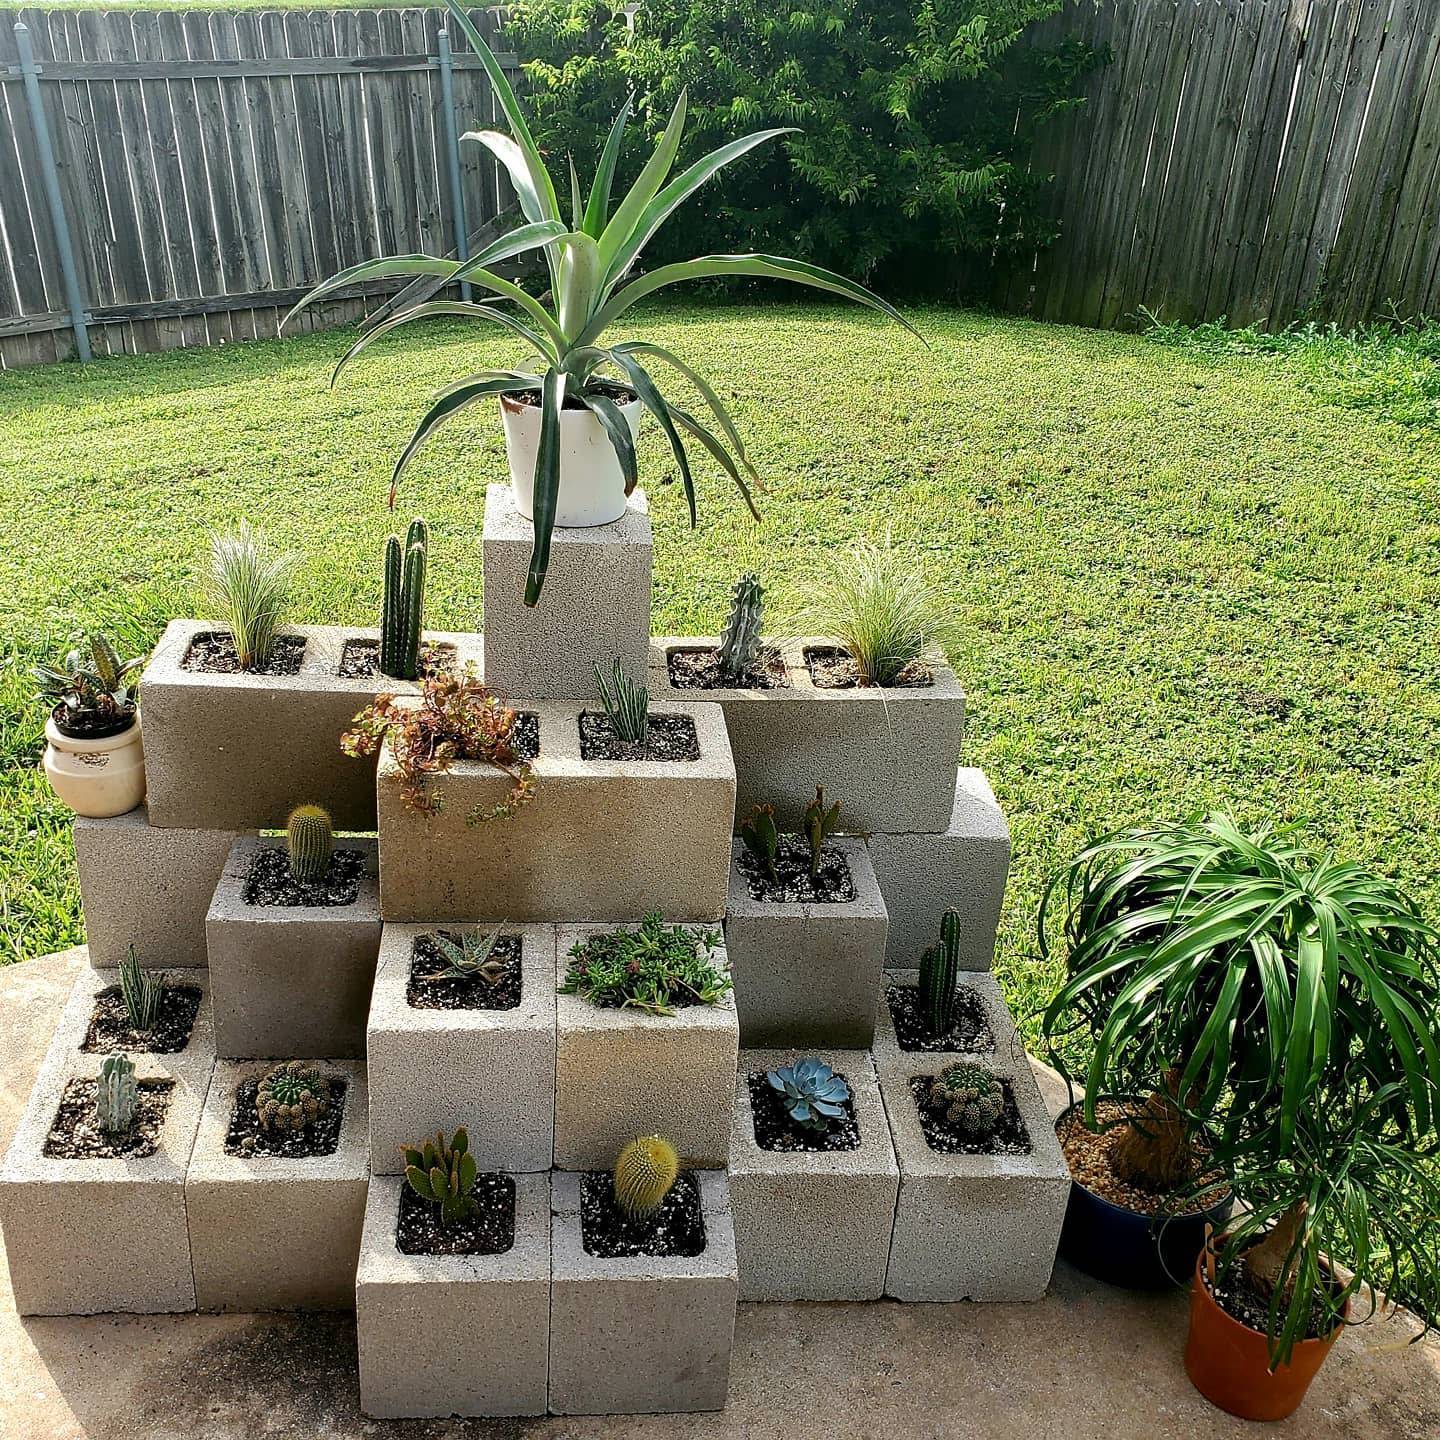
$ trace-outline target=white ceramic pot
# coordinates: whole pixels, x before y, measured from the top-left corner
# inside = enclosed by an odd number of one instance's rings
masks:
[[[124,732],[104,738],[80,738],[63,735],[52,718],[47,721],[43,769],[56,794],[75,814],[98,818],[112,817],[133,810],[144,797],[146,788],[140,717],[137,713],[134,723]]]
[[[625,513],[626,501],[623,472],[602,422],[588,409],[564,409],[560,417],[560,478],[555,524],[570,529],[616,522]],[[518,512],[532,521],[533,480],[540,433],[541,407],[520,403],[502,395],[501,407],[513,493]],[[637,435],[642,407],[638,398],[619,407],[633,438]]]

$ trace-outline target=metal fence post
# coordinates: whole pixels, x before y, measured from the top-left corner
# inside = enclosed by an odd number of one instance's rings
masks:
[[[57,242],[63,282],[79,359],[87,363],[92,357],[86,322],[86,307],[76,267],[70,230],[61,194],[54,151],[39,86],[39,69],[35,61],[28,27],[18,20],[14,26],[19,56],[19,68],[36,137],[44,192]]]
[[[469,259],[468,226],[465,209],[455,110],[452,52],[447,28],[440,28],[437,38],[442,104],[457,259],[463,262]],[[460,287],[462,299],[469,302],[472,288],[463,281]]]

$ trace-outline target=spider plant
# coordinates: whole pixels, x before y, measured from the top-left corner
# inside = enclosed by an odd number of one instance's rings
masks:
[[[891,305],[850,279],[803,261],[763,254],[710,255],[631,275],[646,245],[671,214],[720,170],[756,147],[792,131],[788,128],[767,129],[729,142],[672,177],[686,121],[687,96],[683,89],[652,155],[618,204],[611,204],[616,168],[632,106],[628,99],[612,125],[586,195],[570,162],[568,215],[527,123],[523,109],[493,53],[455,0],[446,3],[482,63],[507,122],[509,134],[486,129],[463,136],[488,148],[510,175],[524,222],[462,263],[422,253],[379,259],[348,267],[308,293],[290,315],[343,286],[374,279],[432,275],[445,284],[462,281],[490,293],[484,302],[427,299],[370,326],[337,363],[332,381],[381,334],[431,316],[464,316],[502,326],[526,343],[538,363],[529,370],[478,370],[439,392],[395,462],[390,493],[418,449],[461,409],[487,396],[538,394],[542,417],[533,484],[534,539],[524,603],[536,605],[545,580],[560,482],[560,415],[567,402],[587,408],[602,426],[615,452],[628,495],[637,483],[636,446],[615,400],[616,380],[654,416],[672,449],[686,495],[692,528],[698,517],[687,437],[707,450],[738,487],[752,513],[758,516],[749,484],[758,478],[732,417],[714,388],[686,362],[663,346],[642,340],[605,343],[606,332],[641,300],[677,283],[727,276],[778,278],[857,300],[916,332]],[[543,256],[549,283],[549,306],[490,267],[535,250]],[[691,383],[707,409],[709,425],[666,394],[655,374],[657,365]]]

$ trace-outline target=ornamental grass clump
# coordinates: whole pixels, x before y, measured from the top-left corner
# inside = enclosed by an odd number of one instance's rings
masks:
[[[229,630],[240,668],[245,671],[263,670],[271,659],[277,632],[297,562],[293,554],[272,552],[264,533],[242,520],[233,533],[212,535],[209,601]]]
[[[665,926],[659,912],[651,912],[634,928],[619,928],[593,935],[572,947],[567,972],[559,993],[577,995],[602,1008],[636,1008],[655,1015],[671,1015],[678,1007],[716,1004],[731,988],[730,976],[711,959],[722,938],[719,931],[699,931],[679,925]]]

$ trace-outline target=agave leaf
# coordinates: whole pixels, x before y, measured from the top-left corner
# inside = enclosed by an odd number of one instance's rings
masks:
[[[605,142],[597,168],[581,228],[597,240],[602,235],[608,218],[609,200],[615,171],[622,146],[624,134],[633,105],[633,95],[627,95]]]
[[[655,148],[639,175],[605,227],[599,240],[604,269],[608,272],[616,256],[630,241],[647,207],[662,187],[673,165],[682,138],[688,103],[687,91],[682,89],[670,118]]]
[[[532,507],[534,538],[524,603],[532,607],[538,603],[548,568],[548,561],[558,496],[560,464],[559,424],[568,378],[565,372],[552,368],[545,374],[542,393],[540,434],[532,486]]]
[[[562,220],[552,195],[547,195],[543,182],[539,179],[525,150],[511,135],[489,129],[465,132],[460,138],[465,141],[476,142],[488,149],[505,168],[510,178],[523,214],[532,223]]]
[[[749,487],[729,453],[717,438],[689,413],[671,404],[671,413],[677,422],[700,441],[732,479],[740,491],[753,518],[758,521],[760,517]]]
[[[370,279],[395,278],[424,275],[447,276],[454,268],[454,262],[441,257],[416,253],[367,261],[349,267],[332,276],[306,293],[287,313],[279,326],[282,331],[300,311],[327,295],[348,285]]]
[[[692,528],[697,524],[697,511],[694,486],[687,455],[668,404],[648,373],[633,356],[626,354],[616,355],[616,364],[621,368],[643,404],[658,420],[670,443],[680,471],[689,509]]]
[[[624,477],[626,496],[632,494],[638,483],[638,464],[632,435],[627,421],[614,401],[606,396],[581,390],[579,398],[601,422],[615,452]]]

